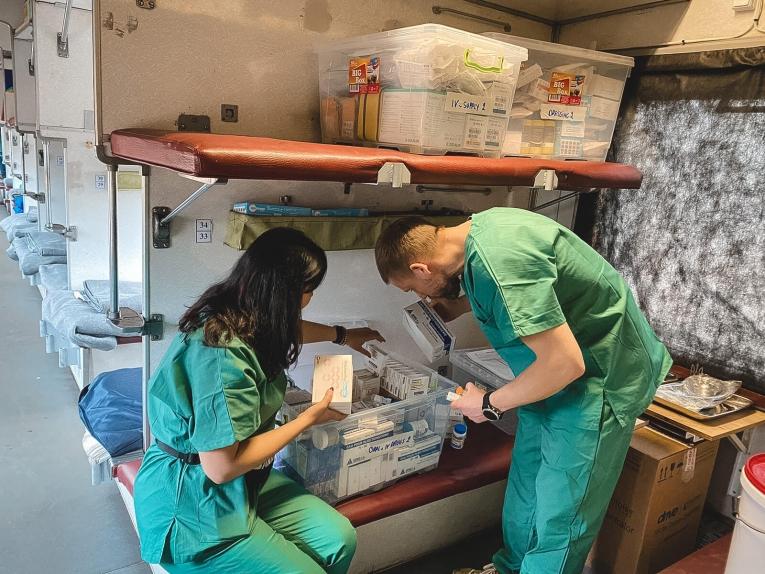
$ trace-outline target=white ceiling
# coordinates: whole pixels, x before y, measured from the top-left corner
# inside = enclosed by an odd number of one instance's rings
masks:
[[[497,4],[523,11],[552,20],[562,20],[632,6],[638,6],[654,0],[489,0]]]

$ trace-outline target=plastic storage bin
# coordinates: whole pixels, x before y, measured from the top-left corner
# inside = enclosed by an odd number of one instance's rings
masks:
[[[488,391],[500,388],[512,380],[514,376],[505,363],[501,362],[512,374],[506,378],[499,375],[471,358],[471,353],[496,353],[490,348],[483,349],[471,349],[455,350],[450,353],[450,361],[452,365],[451,379],[459,385],[464,387],[467,383],[471,382]],[[516,410],[510,410],[505,413],[500,421],[493,424],[508,434],[514,435],[517,429],[518,419]]]
[[[328,423],[309,429],[279,453],[277,466],[312,492],[331,504],[356,495],[380,489],[405,476],[434,469],[438,464],[449,422],[450,406],[446,398],[446,393],[457,386],[431,369],[405,359],[374,344],[368,344],[372,357],[369,367],[386,378],[386,362],[392,361],[399,362],[428,377],[430,382],[427,391],[386,405],[355,412],[342,421]],[[299,405],[286,403],[281,412],[281,417],[284,422],[294,419],[304,409]]]
[[[527,48],[529,57],[521,73],[502,150],[503,155],[516,155],[537,157],[604,161],[610,146],[625,82],[634,64],[634,58],[497,33],[485,33],[487,37]]]
[[[324,142],[389,147],[414,153],[440,155],[451,151],[496,157],[500,156],[521,65],[527,55],[527,49],[489,38],[436,24],[426,24],[329,43],[318,48],[322,138]]]

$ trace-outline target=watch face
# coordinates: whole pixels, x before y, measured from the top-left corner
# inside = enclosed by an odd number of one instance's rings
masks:
[[[489,408],[483,408],[482,411],[484,415],[488,420],[495,421],[499,420],[499,416],[493,409]]]

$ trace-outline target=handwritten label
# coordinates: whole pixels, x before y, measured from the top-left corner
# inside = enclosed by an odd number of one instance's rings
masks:
[[[586,118],[587,109],[583,107],[576,107],[561,105],[542,104],[540,107],[540,117],[544,120],[567,121],[584,121]]]
[[[488,115],[492,115],[492,108],[486,97],[472,96],[467,94],[451,92],[447,92],[443,111],[469,114]]]

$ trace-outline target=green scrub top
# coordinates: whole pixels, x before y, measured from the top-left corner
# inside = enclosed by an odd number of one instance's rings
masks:
[[[593,249],[568,229],[546,217],[523,209],[495,208],[473,216],[466,244],[463,286],[476,318],[489,341],[517,376],[535,360],[536,356],[520,339],[555,327],[567,322],[581,349],[585,363],[585,375],[551,397],[528,408],[554,413],[582,428],[599,428],[603,400],[609,404],[620,424],[627,425],[645,410],[672,363],[668,352],[653,331],[634,300],[629,287],[615,269]],[[603,397],[601,401],[593,401],[593,394]]]
[[[238,338],[223,347],[211,347],[204,344],[203,329],[187,335],[178,334],[150,380],[148,390],[148,408],[151,430],[156,438],[183,453],[195,453],[219,449],[274,428],[276,414],[282,404],[287,382],[283,372],[274,380],[267,380],[254,351]],[[212,549],[219,550],[222,544],[231,544],[249,534],[256,518],[257,498],[261,483],[253,472],[219,485],[208,479],[200,465],[189,465],[165,453],[154,444],[146,452],[134,488],[136,516],[143,559],[150,563],[168,562],[181,563],[203,559]]]

